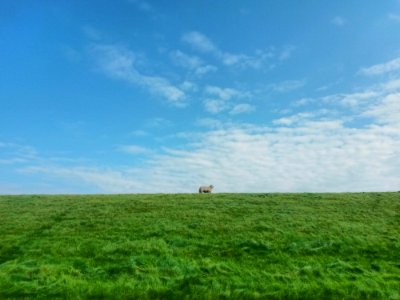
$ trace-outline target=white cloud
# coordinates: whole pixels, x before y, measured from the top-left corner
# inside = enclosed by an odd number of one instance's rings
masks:
[[[215,114],[219,113],[227,109],[228,107],[228,106],[224,100],[216,99],[205,99],[203,103],[205,107],[206,111],[211,112],[209,113]]]
[[[367,102],[357,113],[359,117],[369,118],[369,123],[360,128],[346,127],[344,117],[334,118],[327,118],[324,111],[314,111],[298,113],[274,121],[274,126],[225,123],[215,119],[199,119],[197,124],[208,129],[183,133],[181,138],[186,138],[185,142],[173,148],[165,148],[163,153],[150,152],[144,165],[113,169],[44,165],[20,168],[24,174],[42,174],[63,180],[73,180],[86,183],[90,187],[95,187],[101,191],[112,193],[131,192],[158,193],[195,192],[199,184],[215,184],[217,192],[312,192],[377,191],[399,190],[400,184],[398,174],[400,174],[400,93],[393,90],[394,84],[385,83],[377,86],[380,90],[372,102]],[[139,145],[128,145],[133,152],[145,151]],[[372,88],[358,92],[362,100]]]
[[[395,80],[391,80],[380,85],[379,88],[380,89],[385,92],[389,92],[396,91],[399,89],[400,89],[400,79],[393,79]]]
[[[271,84],[267,86],[268,88],[269,89],[275,92],[280,93],[284,93],[299,89],[305,86],[306,85],[306,81],[304,80],[286,80],[288,81],[284,81],[277,83]]]
[[[214,72],[218,70],[218,68],[214,66],[209,64],[205,64],[199,57],[186,54],[179,50],[178,50],[171,53],[171,57],[175,63],[181,66],[190,70],[196,75],[201,76],[206,74],[210,72]]]
[[[273,124],[286,126],[290,126],[296,124],[298,124],[305,121],[309,121],[313,116],[314,118],[314,114],[305,112],[302,112],[288,117],[278,118],[280,119],[273,120]]]
[[[159,117],[157,117],[155,118],[150,119],[146,122],[145,126],[149,128],[162,128],[169,127],[173,126],[173,122],[167,119]]]
[[[8,158],[6,159],[0,159],[0,166],[1,164],[8,165],[14,164],[27,162],[27,160],[26,159],[18,158]]]
[[[246,98],[250,96],[250,93],[241,91],[231,88],[224,88],[216,86],[206,86],[204,91],[209,96],[203,101],[206,111],[215,114],[225,111],[228,111],[232,115],[253,111],[254,107],[248,104],[240,103],[242,104],[235,104],[232,99]]]
[[[37,150],[33,147],[14,143],[10,143],[0,142],[0,164],[7,165],[26,163],[30,161],[33,161],[37,159]]]
[[[144,164],[115,169],[81,167],[55,166],[42,158],[37,166],[20,167],[20,171],[26,174],[43,174],[53,179],[82,182],[103,192],[165,193],[196,192],[199,184],[214,184],[217,192],[318,192],[379,191],[400,190],[400,79],[395,79],[361,89],[356,92],[328,95],[314,99],[307,99],[302,102],[316,104],[313,111],[299,112],[273,121],[272,126],[264,125],[225,123],[218,119],[202,119],[197,121],[197,125],[204,126],[195,131],[187,131],[180,134],[185,140],[171,148],[166,148],[161,152],[153,152],[148,155]],[[237,98],[241,99],[241,91],[213,86],[207,86],[204,91],[211,101],[208,108],[212,111],[232,111],[235,106],[245,103],[233,103]],[[354,120],[363,119],[363,125],[358,127],[348,125],[347,114]],[[331,108],[341,109],[341,113],[338,117],[328,112]],[[126,145],[134,146],[133,151],[139,151],[141,145]],[[0,144],[0,149],[6,144]]]
[[[204,52],[215,53],[219,53],[220,51],[208,37],[201,33],[196,31],[192,31],[187,33],[183,35],[182,40],[190,45],[197,50]]]
[[[270,69],[275,65],[269,61],[274,58],[281,61],[288,59],[291,55],[295,48],[294,46],[285,46],[280,52],[272,47],[268,49],[258,50],[252,55],[240,53],[232,53],[221,49],[215,44],[204,34],[196,31],[186,33],[182,37],[182,41],[190,45],[194,49],[200,52],[211,54],[223,64],[227,66],[236,66],[244,68],[249,68],[260,69],[270,62]]]
[[[247,103],[239,103],[241,104],[237,104],[231,109],[230,114],[235,115],[252,112],[255,110],[255,106]]]
[[[400,70],[400,58],[397,58],[390,61],[381,64],[377,64],[370,67],[364,68],[362,68],[359,72],[360,74],[368,76],[379,75],[388,73]]]
[[[356,107],[363,104],[368,104],[369,100],[374,99],[378,96],[379,96],[379,93],[375,91],[369,90],[368,91],[358,92],[348,94],[344,94],[340,95],[340,104],[349,107]]]
[[[195,192],[199,184],[214,184],[217,192],[302,192],[375,191],[398,190],[400,182],[398,176],[400,169],[400,132],[390,125],[376,125],[358,129],[344,127],[340,121],[321,121],[315,120],[292,128],[286,127],[273,128],[261,126],[255,126],[248,128],[239,125],[210,130],[206,132],[191,132],[188,143],[194,145],[188,150],[165,149],[165,153],[152,156],[144,167],[119,170],[52,167],[28,168],[23,171],[77,179],[98,187],[105,192],[142,192],[157,193]]]
[[[180,89],[181,89],[186,92],[186,91],[189,92],[194,92],[198,90],[198,88],[197,84],[189,81],[185,81],[180,85]]]
[[[400,93],[396,93],[394,94],[390,94],[386,96],[377,103],[370,107],[362,114],[365,116],[374,118],[378,124],[396,124],[400,126],[400,99]],[[399,126],[399,132],[400,128]]]
[[[202,65],[203,65],[203,61],[198,57],[197,56],[193,56],[186,54],[179,50],[177,50],[170,53],[171,57],[176,63],[177,63],[185,67],[190,69],[194,69]]]
[[[302,98],[300,99],[299,99],[295,101],[294,102],[294,106],[298,107],[301,106],[307,105],[313,102],[315,100],[312,98]]]
[[[114,45],[95,45],[90,48],[90,52],[95,58],[98,68],[108,76],[128,82],[135,85],[142,86],[152,93],[167,99],[168,102],[178,107],[182,107],[186,105],[185,101],[186,95],[182,90],[172,84],[165,78],[158,76],[150,76],[140,73],[135,66],[135,54],[127,48]]]
[[[367,88],[367,89],[355,92],[334,94],[329,95],[315,98],[305,98],[294,101],[293,104],[294,107],[298,107],[311,104],[316,107],[321,106],[328,105],[332,107],[336,106],[340,106],[355,111],[362,109],[374,103],[381,97],[387,94],[400,88],[400,81],[394,80],[378,85]]]
[[[228,100],[235,96],[239,96],[242,94],[238,90],[230,88],[223,88],[216,86],[206,86],[205,91],[208,94],[216,96],[222,100]]]
[[[151,153],[152,150],[138,145],[123,145],[117,147],[118,151],[130,154],[147,154]]]
[[[88,185],[97,187],[100,191],[110,193],[118,193],[132,191],[141,189],[143,182],[139,185],[137,181],[131,179],[126,172],[104,169],[81,167],[75,167],[71,168],[54,166],[35,166],[33,167],[28,167],[20,170],[20,173],[27,174],[44,174],[60,178],[66,180],[70,180],[72,179],[77,182],[85,183]],[[69,192],[67,191],[62,191],[62,193]]]
[[[332,23],[337,26],[340,27],[344,26],[347,22],[344,18],[340,16],[338,16],[334,17],[331,21],[331,23]]]
[[[205,66],[201,66],[195,69],[195,74],[200,76],[211,72],[215,72],[219,69],[218,68],[212,65],[203,65]]]
[[[212,118],[202,118],[198,120],[197,120],[195,124],[198,126],[203,127],[215,129],[218,128],[222,128],[223,126],[223,122],[218,119]]]

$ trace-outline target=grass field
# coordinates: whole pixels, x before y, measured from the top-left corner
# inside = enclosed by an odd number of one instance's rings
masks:
[[[136,195],[0,196],[0,298],[88,298],[151,299],[164,298],[182,299],[186,298],[211,299],[252,298],[285,299],[400,299],[400,193],[356,193],[352,194],[220,194]]]

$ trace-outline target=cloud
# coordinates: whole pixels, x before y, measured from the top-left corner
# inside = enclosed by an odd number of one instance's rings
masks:
[[[186,104],[185,100],[186,96],[184,91],[170,83],[167,79],[160,76],[153,76],[145,75],[138,71],[135,66],[136,57],[134,53],[125,47],[114,45],[103,45],[97,44],[90,47],[89,52],[94,58],[98,68],[107,75],[113,78],[119,79],[138,86],[144,87],[153,94],[160,96],[168,100],[168,102],[178,107],[184,107]]]
[[[222,100],[228,100],[235,96],[239,96],[242,94],[239,91],[231,88],[223,88],[216,86],[206,86],[205,91],[208,94],[216,96]]]
[[[139,193],[162,193],[195,192],[199,184],[215,184],[217,192],[336,192],[359,191],[383,191],[398,190],[400,183],[398,176],[400,169],[400,91],[394,89],[394,84],[384,83],[374,88],[381,92],[374,96],[374,100],[362,104],[354,117],[367,118],[366,124],[358,128],[346,125],[346,116],[330,117],[325,112],[315,111],[297,113],[274,121],[273,126],[249,124],[237,124],[214,119],[201,119],[196,122],[203,129],[195,131],[186,131],[182,136],[184,143],[162,151],[149,153],[144,164],[115,169],[94,167],[79,167],[55,166],[50,164],[22,167],[18,170],[25,174],[41,174],[62,180],[74,180],[108,193],[134,192]],[[128,150],[139,153],[143,150],[140,145],[126,145]],[[358,92],[364,100],[371,88]]]
[[[105,192],[133,192],[158,193],[195,192],[199,184],[215,184],[217,192],[314,192],[375,191],[398,190],[399,182],[398,176],[400,169],[400,132],[390,125],[375,125],[357,129],[347,128],[339,120],[312,120],[293,127],[279,127],[230,125],[202,132],[193,132],[189,135],[188,148],[179,150],[166,148],[163,153],[153,155],[144,167],[134,167],[123,170],[53,167],[27,168],[23,172],[44,173],[49,175],[76,179],[98,187]]]
[[[152,118],[146,121],[145,126],[149,128],[162,128],[169,127],[173,126],[172,120],[171,122],[170,120],[164,118],[158,117],[154,118]]]
[[[72,47],[68,46],[64,46],[63,45],[62,50],[67,60],[71,62],[79,62],[82,58],[82,54],[77,50]]]
[[[288,59],[296,48],[293,46],[286,46],[279,52],[273,47],[266,49],[257,49],[253,55],[251,55],[240,53],[232,53],[221,49],[204,34],[196,31],[186,32],[182,37],[182,41],[189,45],[194,49],[202,53],[210,54],[220,61],[224,66],[237,66],[243,68],[249,68],[260,69],[270,62],[270,69],[275,65],[269,61],[274,58],[282,61]]]
[[[143,0],[129,0],[128,2],[135,5],[140,11],[147,12],[153,12],[154,10],[153,6],[148,2]]]
[[[224,123],[221,120],[213,118],[200,118],[202,119],[198,119],[195,124],[197,126],[209,128],[215,129],[218,128],[222,128]]]
[[[13,143],[0,142],[0,164],[7,165],[19,164],[29,162],[37,159],[37,151],[34,147]]]
[[[250,96],[250,93],[243,92],[232,88],[224,88],[216,86],[209,86],[211,85],[205,87],[205,93],[207,97],[203,102],[205,108],[209,113],[216,114],[221,112],[230,110],[229,114],[234,115],[252,111],[254,107],[248,104],[236,104],[231,102],[232,99],[246,98]]]
[[[73,181],[84,183],[87,185],[93,186],[103,192],[112,193],[121,193],[141,189],[140,185],[135,181],[131,179],[127,173],[108,169],[104,169],[83,167],[70,167],[72,168],[55,166],[34,166],[21,169],[19,172],[26,175],[33,174],[42,174],[67,180],[75,179]],[[62,191],[63,194],[69,191]]]
[[[396,93],[394,94],[390,94],[379,100],[379,102],[373,105],[366,110],[363,114],[363,116],[371,117],[375,119],[378,124],[394,124],[400,126],[400,93]]]
[[[23,163],[27,161],[26,159],[18,158],[8,158],[6,159],[0,159],[0,165],[10,165],[19,163]]]
[[[331,23],[339,27],[343,27],[347,22],[344,18],[340,16],[338,16],[334,17],[331,21]]]
[[[87,25],[82,27],[82,30],[86,37],[90,39],[90,40],[94,40],[97,41],[102,39],[103,37],[102,33],[97,29],[91,26]]]
[[[380,75],[400,70],[400,58],[397,58],[390,61],[381,64],[377,64],[370,67],[364,68],[362,68],[359,72],[359,74],[365,75],[367,76]]]
[[[151,153],[151,150],[145,147],[144,147],[137,145],[121,145],[123,146],[118,146],[117,149],[118,151],[123,152],[129,154],[147,154]]]
[[[389,13],[388,16],[389,20],[400,23],[400,15],[391,13]]]
[[[285,60],[289,59],[292,55],[292,54],[296,48],[292,45],[289,45],[284,47],[279,55],[279,60]]]
[[[221,112],[227,109],[228,107],[228,106],[224,100],[216,99],[205,99],[203,103],[206,110],[207,111],[213,114],[216,114]]]
[[[284,93],[291,92],[291,91],[299,89],[305,86],[306,85],[306,81],[304,80],[286,80],[288,81],[284,81],[277,83],[271,84],[267,86],[268,89],[278,93]]]
[[[173,146],[149,153],[144,161],[139,164],[116,168],[58,165],[54,166],[53,161],[42,159],[34,165],[24,164],[17,169],[24,174],[35,176],[39,174],[63,181],[73,181],[86,184],[90,188],[109,193],[162,193],[195,192],[200,184],[213,184],[217,192],[342,192],[365,191],[398,191],[400,186],[400,79],[394,79],[352,92],[328,95],[314,99],[306,98],[305,104],[313,104],[313,110],[297,112],[261,125],[253,124],[242,124],[210,118],[198,120],[196,130],[181,132],[181,141]],[[226,105],[222,110],[230,112],[237,106],[246,103],[233,103],[243,93],[235,89],[209,86],[204,89],[204,94]],[[125,145],[133,147],[133,152],[140,151],[140,145]],[[333,109],[340,110],[340,114],[329,113]],[[356,126],[348,121],[362,121]],[[4,148],[7,143],[0,143],[0,149]]]
[[[171,57],[175,63],[191,71],[196,75],[201,76],[206,74],[210,72],[215,72],[219,69],[218,68],[214,66],[209,64],[205,64],[199,57],[186,54],[179,50],[177,50],[170,53]]]
[[[231,115],[235,115],[252,112],[255,110],[255,106],[247,103],[239,103],[241,104],[237,104],[231,109],[230,113]]]
[[[129,135],[137,137],[140,137],[147,136],[149,133],[143,130],[136,130],[132,131]]]
[[[281,118],[274,120],[273,119],[273,124],[286,126],[290,126],[296,124],[298,124],[302,122],[309,121],[313,116],[314,118],[314,114],[305,112],[302,112],[288,117]]]
[[[306,105],[313,105],[314,108],[324,106],[345,108],[353,113],[359,111],[376,103],[381,99],[387,95],[391,93],[396,92],[400,89],[400,80],[396,79],[395,80],[391,80],[384,83],[373,85],[361,90],[355,92],[334,94],[313,98],[305,98],[294,101],[293,104],[294,107],[300,107]],[[346,113],[346,111],[342,111],[342,115]]]
[[[214,43],[207,37],[203,34],[199,32],[195,31],[190,32],[186,33],[182,36],[182,40],[187,43],[191,45],[195,49],[205,53],[217,53],[217,55],[220,51]]]

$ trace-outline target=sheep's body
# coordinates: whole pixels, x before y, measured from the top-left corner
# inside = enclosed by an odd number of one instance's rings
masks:
[[[212,193],[212,191],[214,187],[215,186],[212,185],[208,186],[201,186],[199,189],[199,193]]]

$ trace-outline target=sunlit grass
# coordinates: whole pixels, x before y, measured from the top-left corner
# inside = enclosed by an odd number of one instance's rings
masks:
[[[144,195],[0,196],[0,297],[127,298],[212,298],[319,299],[323,298],[400,299],[400,193],[358,193],[354,194],[213,194]]]

